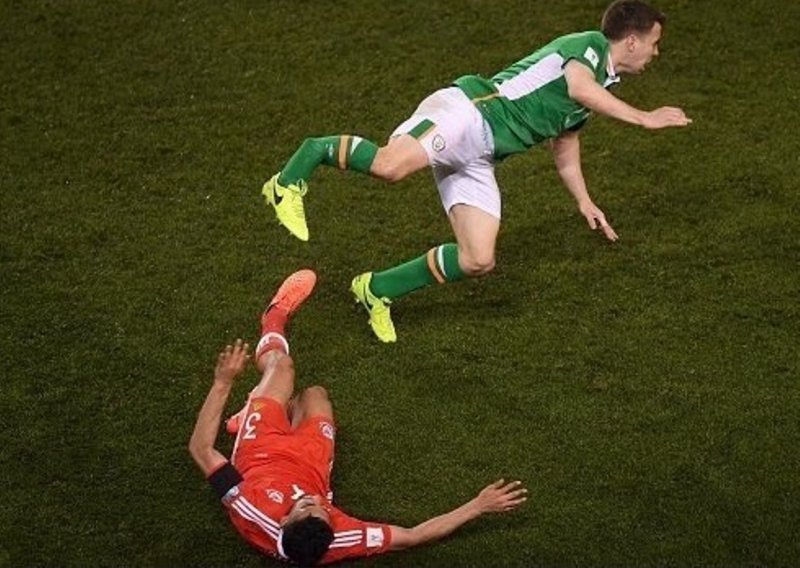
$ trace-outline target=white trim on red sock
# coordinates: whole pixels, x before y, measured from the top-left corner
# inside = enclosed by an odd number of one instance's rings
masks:
[[[267,349],[269,343],[275,340],[279,341],[283,347],[283,353],[289,355],[289,347],[288,342],[282,334],[274,332],[269,332],[262,336],[257,345],[255,359],[258,360],[263,354],[272,349]]]

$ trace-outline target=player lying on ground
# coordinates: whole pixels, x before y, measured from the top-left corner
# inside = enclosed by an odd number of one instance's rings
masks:
[[[335,425],[332,404],[324,388],[313,385],[294,398],[294,368],[284,330],[287,320],[312,291],[317,277],[309,269],[292,274],[282,285],[262,316],[262,335],[256,350],[256,365],[262,373],[261,381],[251,392],[245,407],[228,421],[228,430],[237,434],[230,462],[214,447],[224,408],[232,386],[249,361],[248,345],[239,340],[225,348],[219,355],[211,389],[200,411],[189,445],[191,455],[224,505],[235,528],[247,542],[265,554],[304,565],[325,564],[348,558],[373,555],[414,546],[445,537],[463,524],[486,513],[511,511],[525,501],[527,492],[519,481],[507,482],[501,479],[487,486],[475,497],[460,507],[410,528],[355,519],[334,506],[330,482],[334,456]]]
[[[680,108],[663,107],[647,112],[628,105],[606,90],[619,81],[620,74],[639,74],[658,53],[665,15],[639,0],[620,0],[610,5],[602,17],[601,30],[581,32],[560,37],[489,79],[469,74],[423,100],[412,116],[395,129],[385,147],[357,136],[341,135],[306,139],[282,169],[264,185],[262,192],[267,202],[274,207],[279,222],[302,241],[309,238],[303,202],[312,173],[319,164],[361,172],[391,183],[430,166],[457,243],[445,243],[414,259],[382,271],[358,274],[350,287],[356,299],[368,310],[370,327],[382,342],[397,341],[389,306],[393,300],[435,282],[445,283],[486,274],[495,267],[495,247],[501,219],[501,198],[494,171],[496,162],[547,141],[550,146],[558,173],[592,229],[599,228],[611,242],[619,237],[589,196],[581,167],[579,133],[592,111],[649,129],[688,125],[691,121]]]

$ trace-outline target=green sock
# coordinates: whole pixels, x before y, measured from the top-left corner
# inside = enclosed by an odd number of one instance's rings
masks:
[[[345,135],[315,138],[307,138],[289,160],[281,172],[277,182],[284,186],[297,183],[300,179],[306,182],[319,164],[338,167],[343,170],[348,169],[368,174],[378,149],[377,145],[370,141],[357,136]]]
[[[370,285],[371,292],[379,297],[393,299],[407,294],[412,291],[434,283],[454,282],[463,279],[465,275],[458,262],[458,247],[452,242],[430,249],[426,254],[400,265],[381,272],[374,273]]]

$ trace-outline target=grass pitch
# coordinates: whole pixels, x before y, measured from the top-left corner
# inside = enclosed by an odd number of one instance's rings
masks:
[[[318,290],[289,330],[301,386],[320,382],[332,392],[340,428],[335,485],[339,505],[357,516],[411,525],[456,506],[496,477],[521,478],[530,489],[529,503],[515,514],[481,519],[442,543],[360,563],[364,566],[795,565],[799,559],[800,498],[798,357],[800,274],[797,119],[800,4],[773,1],[659,2],[669,18],[661,56],[643,76],[625,79],[616,93],[638,107],[682,106],[695,121],[689,129],[649,132],[595,117],[582,136],[584,171],[594,197],[622,238],[612,247],[587,229],[542,148],[497,168],[505,205],[496,272],[485,279],[429,289],[395,303],[399,343],[390,347],[375,342],[347,290],[353,274],[393,265],[452,238],[428,173],[390,187],[354,174],[319,169],[306,202],[312,241],[305,246],[276,225],[257,192],[306,136],[349,132],[381,142],[425,95],[467,72],[491,74],[559,34],[596,27],[606,2],[380,2],[32,1],[0,1],[0,161],[3,173],[0,194],[0,463],[4,490],[0,505],[0,566],[271,566],[239,540],[185,450],[219,347],[239,336],[257,340],[257,315],[285,274],[309,266],[320,274]],[[230,404],[238,406],[257,377],[250,370]]]

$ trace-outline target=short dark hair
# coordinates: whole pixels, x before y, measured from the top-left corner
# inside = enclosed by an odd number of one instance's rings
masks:
[[[309,516],[301,520],[286,524],[283,528],[282,545],[284,554],[294,562],[302,566],[312,566],[317,564],[327,551],[334,538],[333,532],[329,524],[317,517]]]
[[[606,38],[612,41],[621,40],[631,33],[644,34],[650,32],[655,24],[659,23],[663,27],[666,21],[666,16],[658,10],[639,0],[615,0],[606,10],[601,21],[601,29]]]

